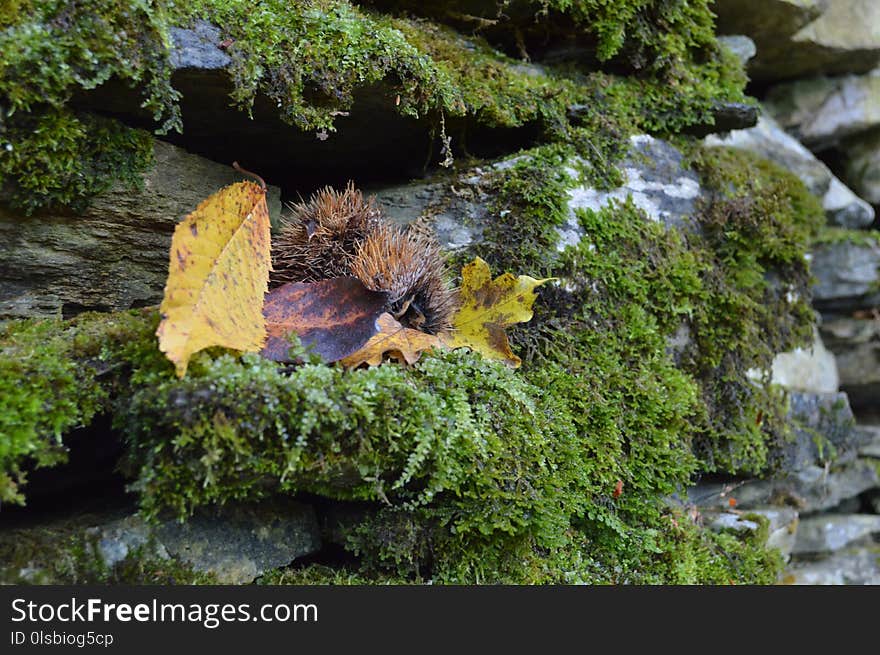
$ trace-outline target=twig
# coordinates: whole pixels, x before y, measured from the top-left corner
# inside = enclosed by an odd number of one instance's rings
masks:
[[[267,186],[264,180],[258,175],[243,168],[236,161],[232,163],[232,167],[241,174],[255,178],[259,183],[264,193],[268,192],[267,191]]]

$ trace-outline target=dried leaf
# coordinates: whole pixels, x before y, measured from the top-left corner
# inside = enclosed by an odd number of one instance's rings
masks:
[[[262,348],[266,337],[265,321],[262,313],[263,299],[267,289],[270,265],[270,224],[264,189],[250,181],[228,186],[205,200],[176,227],[171,244],[169,270],[163,301],[160,308],[162,319],[157,330],[160,348],[175,365],[178,377],[185,375],[191,355],[210,346],[220,346],[241,351],[256,352]]]
[[[267,322],[268,339],[261,355],[273,361],[289,362],[290,336],[292,332],[298,335],[302,344],[321,356],[327,362],[335,362],[358,351],[378,331],[377,320],[383,312],[387,299],[387,294],[368,290],[356,277],[338,277],[311,283],[287,283],[275,289],[266,296],[263,312]]]
[[[383,313],[376,321],[378,333],[371,337],[361,349],[340,361],[345,366],[351,369],[365,363],[370,366],[379,365],[386,355],[410,364],[415,363],[424,351],[434,347],[442,347],[442,343],[438,337],[416,330],[404,327],[388,313]]]
[[[535,289],[553,278],[539,280],[525,275],[515,276],[510,273],[505,273],[492,280],[488,264],[479,257],[462,269],[462,286],[460,292],[460,309],[453,319],[454,330],[444,341],[450,348],[467,347],[480,353],[487,358],[501,360],[514,367],[521,365],[521,359],[511,351],[505,329],[513,324],[528,321],[533,317],[532,306],[536,298]]]

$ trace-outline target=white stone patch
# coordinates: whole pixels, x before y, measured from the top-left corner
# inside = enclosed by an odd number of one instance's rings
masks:
[[[798,348],[790,352],[777,354],[772,363],[772,382],[792,390],[814,393],[833,393],[839,390],[840,379],[835,356],[829,351],[825,347],[818,332],[814,330],[814,344],[808,349]]]
[[[646,191],[655,191],[671,197],[686,199],[693,199],[697,198],[700,192],[700,187],[697,181],[691,178],[682,176],[677,178],[674,184],[666,184],[661,182],[649,181],[645,180],[642,176],[641,171],[635,168],[625,168],[628,181],[625,187],[637,192]]]
[[[574,215],[570,215],[565,225],[557,229],[559,237],[556,247],[558,252],[562,252],[569,247],[576,247],[583,235],[583,233]]]
[[[648,134],[639,134],[633,135],[629,139],[632,145],[636,146],[644,144],[651,145],[657,142],[655,138]]]

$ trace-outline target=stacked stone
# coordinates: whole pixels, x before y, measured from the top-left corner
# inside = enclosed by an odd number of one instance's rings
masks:
[[[830,229],[812,251],[813,303],[821,320],[813,351],[783,354],[774,363],[774,380],[793,390],[792,414],[825,438],[830,432],[816,423],[830,419],[836,423],[833,449],[821,454],[800,438],[782,473],[772,479],[747,482],[724,481],[692,490],[689,499],[705,508],[719,529],[751,529],[737,515],[707,508],[735,496],[741,508],[787,505],[784,516],[771,516],[771,534],[791,559],[788,581],[809,584],[880,583],[880,569],[876,557],[876,540],[880,533],[880,491],[876,475],[880,446],[880,242],[877,215],[880,204],[880,4],[872,0],[716,0],[719,31],[745,60],[752,83],[750,91],[762,100],[762,116],[757,127],[706,138],[709,145],[725,145],[754,151],[794,171],[823,203]]]

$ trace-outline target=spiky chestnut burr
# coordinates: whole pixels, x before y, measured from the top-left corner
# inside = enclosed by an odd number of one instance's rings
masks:
[[[452,318],[457,306],[457,295],[450,285],[446,263],[439,244],[433,234],[421,225],[404,231],[381,220],[362,242],[351,263],[351,272],[369,289],[388,293],[389,311],[405,326],[433,334],[447,333],[452,327]]]
[[[289,205],[278,235],[273,241],[272,256],[274,270],[270,280],[273,287],[288,282],[311,282],[350,274],[350,262],[360,244],[381,221],[381,213],[373,198],[367,198],[349,182],[344,191],[340,192],[328,186],[315,193],[308,201]]]

